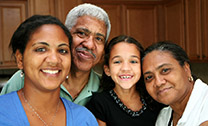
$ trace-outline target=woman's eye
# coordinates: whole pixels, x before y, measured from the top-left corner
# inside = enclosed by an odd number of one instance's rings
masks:
[[[166,69],[162,69],[162,73],[166,74],[171,70],[168,68],[164,68]]]
[[[37,52],[45,52],[47,50],[44,48],[38,48],[34,50]]]
[[[61,49],[58,51],[62,54],[67,54],[68,52],[68,50],[62,49]]]
[[[150,76],[147,76],[144,78],[146,82],[150,82],[151,81],[153,77],[149,75]]]

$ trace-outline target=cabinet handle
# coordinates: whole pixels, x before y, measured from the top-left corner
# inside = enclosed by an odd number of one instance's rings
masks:
[[[205,55],[202,56],[204,60],[206,57]]]
[[[200,59],[200,57],[201,56],[197,55],[197,58]]]
[[[0,65],[2,65],[4,63],[0,61]]]

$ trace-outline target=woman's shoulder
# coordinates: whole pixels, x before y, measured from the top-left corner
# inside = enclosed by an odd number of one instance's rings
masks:
[[[67,116],[67,121],[69,122],[73,122],[73,124],[81,126],[89,125],[92,126],[98,126],[97,122],[93,114],[85,107],[74,103],[64,98],[61,98],[64,104],[66,110]]]
[[[18,98],[17,92],[16,91],[6,94],[0,96],[0,103],[2,105],[1,103],[4,103],[5,101],[10,101],[15,98]],[[7,103],[8,103],[9,102],[7,102]]]
[[[81,113],[79,114],[84,113],[88,114],[89,112],[89,110],[85,107],[74,103],[64,98],[61,98],[64,104],[66,111],[71,113],[72,114],[78,113],[76,114]]]
[[[166,106],[168,107],[164,107],[160,112],[157,118],[157,123],[165,122],[169,120],[171,116],[172,110],[170,106]]]

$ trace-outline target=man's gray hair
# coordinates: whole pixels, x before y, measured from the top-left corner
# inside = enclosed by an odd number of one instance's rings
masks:
[[[94,17],[100,20],[105,22],[106,28],[107,26],[106,41],[107,41],[109,37],[111,29],[111,26],[110,21],[108,15],[105,10],[95,5],[87,3],[83,3],[85,4],[81,4],[75,7],[70,11],[69,12],[66,18],[65,24],[68,29],[71,30],[74,25],[76,25],[77,22],[76,22],[79,17],[86,15]]]

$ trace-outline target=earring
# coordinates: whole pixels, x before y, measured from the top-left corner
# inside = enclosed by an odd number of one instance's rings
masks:
[[[24,77],[24,73],[22,69],[20,75],[21,78]]]
[[[67,75],[66,78],[67,79],[70,77]]]
[[[193,82],[194,80],[192,76],[188,78],[189,82]]]

